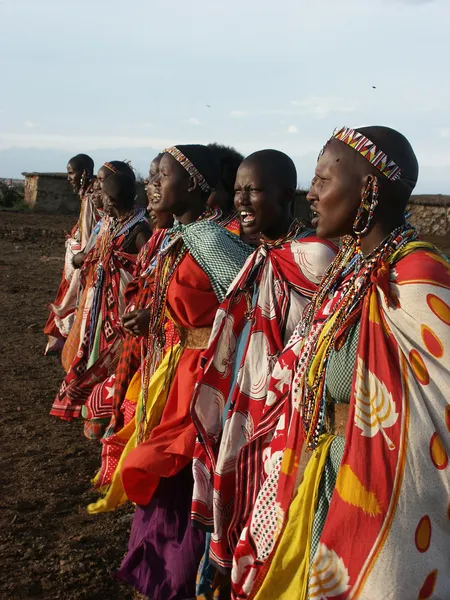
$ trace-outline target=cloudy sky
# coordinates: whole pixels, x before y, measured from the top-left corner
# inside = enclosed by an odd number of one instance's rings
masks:
[[[139,171],[145,172],[154,152],[172,143],[216,141],[231,144],[245,154],[268,146],[288,152],[297,163],[300,185],[309,183],[317,154],[335,126],[384,124],[398,129],[410,138],[422,166],[418,192],[450,193],[450,34],[450,2],[446,0],[193,0],[75,0],[0,0],[0,69],[2,80],[0,99],[0,176],[12,177],[30,170],[64,170],[66,159],[76,152],[90,152],[97,161],[131,158]]]

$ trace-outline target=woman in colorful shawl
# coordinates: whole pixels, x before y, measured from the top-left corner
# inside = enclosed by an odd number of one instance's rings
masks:
[[[68,181],[80,198],[81,206],[79,218],[66,242],[65,260],[61,283],[54,302],[48,305],[50,312],[44,331],[48,339],[45,354],[61,351],[74,320],[80,280],[80,272],[75,267],[73,263],[75,255],[84,249],[89,239],[98,217],[92,199],[94,178],[93,174],[94,164],[92,158],[84,154],[79,154],[70,159],[67,165]]]
[[[77,305],[74,322],[71,328],[63,347],[61,354],[61,360],[64,370],[68,372],[83,340],[84,334],[83,326],[90,309],[93,292],[91,285],[95,272],[96,263],[89,258],[85,259],[91,252],[94,253],[97,240],[109,227],[109,216],[103,211],[103,194],[99,180],[95,178],[93,185],[92,201],[100,219],[95,225],[84,250],[76,254],[72,260],[75,269],[80,268],[79,299]],[[86,268],[83,267],[86,260]]]
[[[138,372],[145,347],[145,340],[131,335],[125,335],[118,365],[113,375],[103,382],[95,386],[85,405],[85,435],[90,438],[100,439],[104,436],[102,468],[95,479],[97,488],[105,489],[112,482],[110,476],[114,473],[124,445],[124,437],[127,433],[122,431],[134,417],[134,413],[138,396],[127,397],[127,391],[134,376],[139,388],[140,376]],[[154,228],[152,237],[141,250],[137,259],[133,279],[128,286],[125,293],[126,310],[122,318],[123,324],[138,316],[141,310],[148,307],[152,297],[153,282],[152,272],[156,262],[155,257],[166,236],[166,232],[173,224],[173,214],[161,212],[155,199],[156,188],[153,184],[159,172],[159,163],[163,154],[159,154],[151,163],[148,177],[145,181],[148,204],[147,209]],[[130,390],[135,391],[137,386],[133,385]],[[122,432],[118,437],[114,435],[118,431]]]
[[[117,161],[103,165],[111,173],[102,183],[105,210],[111,217],[108,231],[103,234],[96,245],[95,252],[89,255],[90,259],[96,263],[95,275],[92,283],[93,293],[92,305],[86,321],[86,332],[81,346],[55,400],[50,414],[66,420],[72,420],[80,415],[81,408],[95,385],[109,377],[115,369],[121,345],[120,320],[124,310],[124,293],[126,286],[132,277],[137,254],[150,236],[150,229],[145,217],[145,209],[137,209],[134,204],[135,196],[135,177],[132,168],[126,163]]]
[[[405,207],[418,178],[418,163],[409,142],[400,133],[385,127],[337,130],[320,156],[309,196],[315,216],[314,221],[319,237],[344,236],[342,247],[323,280],[298,331],[294,335],[274,369],[265,408],[259,427],[238,459],[238,496],[253,494],[254,508],[240,513],[233,524],[240,539],[234,553],[232,577],[234,598],[257,599],[326,599],[403,600],[450,597],[450,572],[447,555],[450,539],[448,458],[450,450],[450,414],[447,390],[450,373],[450,263],[431,245],[418,240],[416,231],[405,222]]]
[[[235,465],[238,452],[255,431],[261,417],[271,371],[279,355],[293,332],[324,273],[336,254],[334,244],[318,238],[291,214],[297,181],[295,165],[287,155],[275,150],[264,150],[250,155],[239,167],[235,187],[235,206],[240,214],[244,233],[250,235],[261,232],[261,245],[249,258],[228,292],[216,315],[211,339],[203,360],[203,367],[193,399],[192,415],[199,435],[194,463],[194,488],[192,517],[201,527],[214,530],[210,550],[210,559],[228,573],[232,565],[232,554],[227,539],[228,530],[233,512],[235,485]],[[198,591],[209,591],[203,584]]]
[[[192,498],[192,460],[195,441],[195,429],[190,417],[190,402],[202,352],[206,347],[217,308],[232,280],[243,266],[250,250],[238,237],[214,222],[217,213],[205,212],[206,201],[218,178],[217,166],[209,149],[198,144],[168,148],[161,159],[159,179],[156,183],[161,194],[160,209],[171,210],[176,219],[168,244],[159,254],[154,276],[155,282],[153,298],[147,318],[147,327],[136,332],[142,334],[148,329],[148,350],[142,372],[143,376],[142,397],[135,419],[138,445],[126,455],[121,470],[123,486],[127,497],[138,505],[133,523],[128,552],[118,576],[150,597],[165,600],[188,598],[195,596],[195,582],[198,565],[204,549],[204,534],[190,526],[190,509]],[[164,353],[166,315],[174,324],[181,342],[171,345]]]
[[[125,337],[124,346],[115,375],[102,386],[98,386],[93,392],[87,404],[87,409],[90,413],[90,418],[108,417],[108,401],[110,407],[112,402],[112,417],[102,440],[102,467],[94,480],[96,488],[107,494],[101,499],[88,507],[89,512],[95,513],[113,509],[127,500],[120,477],[119,463],[123,462],[128,451],[136,445],[135,412],[142,390],[142,374],[140,368],[142,357],[147,352],[146,339],[138,336],[140,320],[148,318],[148,312],[141,310],[149,308],[153,296],[154,269],[159,248],[164,249],[169,240],[166,231],[161,231],[158,238],[151,241],[138,261],[134,283],[130,284],[127,295],[131,309],[123,316],[124,322],[131,334]],[[208,218],[233,233],[239,232],[241,226],[236,224],[236,210],[230,206],[230,190],[234,190],[235,177],[242,157],[234,149],[214,144],[207,147],[213,151],[213,158],[219,168],[219,193],[215,196],[215,188],[209,195],[206,206],[214,210]],[[162,212],[170,207],[161,203],[159,172],[160,154],[151,164],[147,189],[150,214],[152,210],[157,213],[159,221],[173,219],[173,212]],[[166,320],[166,350],[178,341],[172,320]]]

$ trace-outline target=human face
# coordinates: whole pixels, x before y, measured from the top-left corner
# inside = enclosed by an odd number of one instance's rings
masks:
[[[101,190],[103,189],[103,184],[109,173],[108,172],[107,168],[103,167],[101,167],[98,172],[97,179],[100,191]]]
[[[92,200],[94,205],[97,210],[103,210],[103,195],[100,188],[100,184],[96,178],[93,184],[93,189]]]
[[[313,214],[312,225],[316,230],[318,237],[325,238],[334,238],[352,234],[353,230],[353,225],[367,178],[365,178],[355,159],[357,155],[355,151],[339,141],[332,141],[327,146],[317,164],[314,177],[307,198],[311,205],[311,209]]]
[[[285,225],[287,215],[289,211],[289,202],[286,191],[274,181],[261,165],[256,162],[251,162],[244,161],[239,168],[236,176],[234,204],[240,216],[243,233],[250,238],[260,234],[269,239],[275,239],[279,237],[280,229]]]
[[[153,185],[156,189],[155,194],[160,196],[158,209],[162,212],[170,213],[177,216],[183,214],[188,209],[189,201],[189,194],[191,178],[187,172],[171,155],[166,153],[161,159],[160,164],[159,175],[155,180]]]
[[[79,192],[81,185],[82,171],[78,171],[73,167],[71,163],[67,163],[67,178],[68,182],[72,185],[74,192]]]
[[[159,170],[160,160],[156,159],[151,162],[148,178],[144,181],[148,202],[148,207],[149,213],[152,209],[151,205],[154,203],[156,204],[160,199],[160,193],[156,188],[154,184],[159,174]]]
[[[102,193],[103,211],[104,209],[105,214],[115,217],[116,216],[116,211],[114,203],[114,201],[110,196],[105,193]]]

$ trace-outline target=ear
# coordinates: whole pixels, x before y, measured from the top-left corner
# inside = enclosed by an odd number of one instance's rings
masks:
[[[360,197],[363,199],[367,190],[372,184],[375,178],[375,176],[371,174],[366,174],[368,175],[363,176],[361,180],[361,190]]]
[[[190,179],[188,188],[188,192],[192,192],[196,190],[198,186],[198,183],[196,178],[191,176]]]

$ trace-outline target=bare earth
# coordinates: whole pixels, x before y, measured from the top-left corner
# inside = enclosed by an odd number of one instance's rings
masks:
[[[99,444],[84,438],[80,424],[62,422],[48,414],[54,396],[64,374],[57,358],[43,356],[45,341],[42,331],[48,312],[44,305],[53,299],[60,280],[64,250],[64,235],[73,225],[73,217],[54,217],[0,212],[0,403],[1,407],[0,498],[0,599],[5,600],[36,598],[73,600],[127,600],[133,597],[132,590],[117,583],[112,576],[125,552],[131,520],[130,508],[114,514],[88,516],[85,506],[97,497],[91,490],[90,480],[99,466]]]
[[[47,315],[45,304],[53,299],[59,283],[63,262],[65,233],[74,225],[73,217],[18,214],[0,212],[0,399],[2,411],[1,425],[0,482],[0,599],[7,600],[39,598],[71,600],[125,600],[134,598],[132,590],[117,583],[112,576],[125,552],[131,520],[131,508],[127,507],[116,513],[89,517],[85,507],[97,497],[91,490],[90,480],[99,465],[100,444],[84,439],[80,423],[67,424],[48,415],[51,403],[63,376],[63,371],[56,357],[43,357],[45,341],[42,331]],[[445,252],[450,255],[450,237],[431,239]]]

